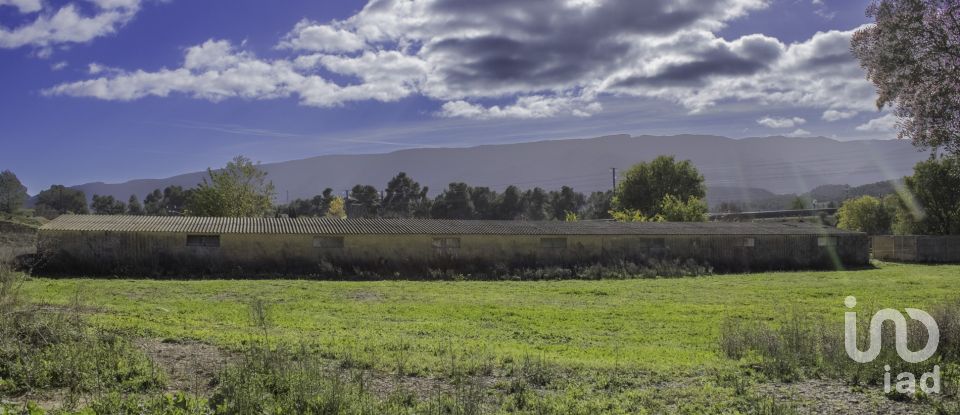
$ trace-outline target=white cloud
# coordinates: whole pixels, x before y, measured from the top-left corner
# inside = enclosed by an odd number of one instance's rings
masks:
[[[795,137],[804,137],[812,135],[812,133],[811,132],[804,129],[796,129],[796,130],[788,134],[788,136]]]
[[[40,0],[0,0],[0,6],[12,6],[17,8],[19,12],[25,14],[37,12],[42,10],[42,4]]]
[[[64,61],[60,61],[51,65],[51,70],[55,71],[59,71],[66,68],[68,66],[68,62]]]
[[[856,111],[846,111],[836,110],[830,109],[825,111],[822,115],[822,119],[826,121],[836,121],[851,118],[855,116],[860,112]]]
[[[897,118],[894,114],[890,113],[880,117],[876,118],[856,127],[857,131],[869,132],[888,133],[895,132],[896,128]]]
[[[296,24],[292,31],[286,35],[282,41],[278,44],[278,48],[322,52],[350,52],[360,50],[365,47],[365,42],[356,34],[346,30],[335,28],[329,25],[318,24],[307,20],[303,20]]]
[[[40,14],[33,21],[14,28],[0,27],[0,48],[11,49],[29,46],[38,49],[37,55],[41,57],[49,56],[52,47],[72,43],[85,43],[97,38],[113,34],[132,19],[140,9],[140,0],[91,0],[97,7],[97,13],[86,16],[75,3],[67,4],[53,12]],[[21,11],[27,10],[38,11],[43,9],[35,9],[36,3],[21,0],[16,2]]]
[[[514,104],[505,106],[495,106],[486,107],[461,100],[448,102],[443,105],[439,114],[444,117],[457,117],[481,119],[518,118],[526,119],[555,117],[561,115],[570,115],[582,117],[586,117],[601,111],[603,107],[598,103],[585,103],[575,98],[534,96],[519,97]]]
[[[741,101],[825,110],[833,117],[873,108],[875,93],[848,48],[853,30],[821,32],[805,41],[786,44],[773,37],[756,34],[728,40],[715,34],[730,20],[767,5],[765,0],[690,0],[682,2],[619,0],[600,1],[572,0],[562,4],[551,0],[500,1],[495,8],[480,2],[453,0],[371,0],[362,11],[344,20],[326,24],[302,20],[277,42],[282,57],[267,61],[221,40],[189,48],[181,68],[92,74],[101,77],[54,86],[46,93],[114,99],[135,99],[142,96],[178,93],[213,101],[233,97],[264,99],[295,96],[305,105],[328,107],[359,100],[393,101],[417,94],[443,103],[440,116],[484,118],[529,118],[596,114],[594,103],[611,96],[654,98],[680,104],[692,112],[703,111],[723,101]],[[769,120],[780,128],[792,128],[805,122],[791,117],[786,123]],[[109,5],[134,0],[98,0]],[[490,101],[515,103],[507,105],[483,106]],[[249,80],[250,89],[236,83]]]
[[[786,118],[775,118],[767,116],[758,120],[757,119],[757,123],[771,128],[791,128],[806,123],[806,119],[798,117]]]

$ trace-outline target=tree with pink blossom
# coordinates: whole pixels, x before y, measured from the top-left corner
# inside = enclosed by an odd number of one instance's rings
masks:
[[[960,0],[873,0],[865,13],[876,22],[856,32],[852,39],[852,51],[867,72],[867,78],[876,85],[878,94],[877,108],[891,107],[897,117],[898,137],[910,139],[920,148],[944,149],[954,154],[960,154]]]

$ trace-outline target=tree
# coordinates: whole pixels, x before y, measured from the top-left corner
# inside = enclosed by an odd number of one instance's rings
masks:
[[[486,220],[495,219],[497,215],[497,193],[493,191],[488,187],[470,187],[470,197],[474,206],[475,218]]]
[[[113,196],[109,195],[102,196],[95,194],[92,199],[91,207],[94,213],[98,215],[123,215],[126,211],[126,205],[121,201],[116,200]]]
[[[886,205],[880,200],[872,196],[862,196],[857,198],[845,200],[837,212],[838,220],[837,227],[841,229],[862,232],[872,235],[889,234],[891,229],[892,219],[891,213]]]
[[[132,215],[144,215],[144,209],[136,195],[131,195],[128,200],[127,205],[127,214]]]
[[[914,144],[922,148],[944,148],[955,154],[960,153],[960,3],[955,0],[875,0],[867,7],[867,16],[875,19],[875,24],[866,26],[855,33],[851,41],[852,50],[867,73],[867,78],[876,86],[878,94],[877,107],[892,106],[898,119],[899,137],[912,139]]]
[[[583,194],[575,192],[570,186],[562,186],[560,191],[554,191],[550,193],[550,203],[553,218],[560,220],[566,218],[568,213],[572,213],[576,216],[583,208],[586,203],[586,199]]]
[[[660,210],[660,214],[664,221],[673,222],[703,222],[707,220],[707,213],[708,209],[706,203],[701,199],[691,196],[685,201],[678,198],[672,195],[667,195],[662,202]]]
[[[520,217],[524,213],[523,195],[519,189],[515,186],[511,185],[505,189],[503,193],[498,197],[496,209],[496,219],[503,220],[514,220]]]
[[[11,214],[17,213],[22,208],[28,197],[27,188],[22,184],[14,173],[9,170],[0,171],[0,212]]]
[[[548,219],[550,215],[549,210],[549,194],[541,188],[537,187],[524,193],[524,199],[525,211],[524,215],[525,219],[538,221]]]
[[[144,198],[144,210],[147,215],[156,216],[162,216],[166,214],[163,204],[163,192],[159,189],[155,189]]]
[[[904,183],[909,193],[901,197],[902,207],[910,213],[916,233],[938,235],[960,234],[960,175],[960,156],[951,156],[917,163],[914,168],[914,174],[905,178]]]
[[[809,209],[810,205],[803,197],[798,196],[793,199],[791,203],[791,210],[804,210]]]
[[[632,167],[626,172],[622,181],[617,187],[613,205],[618,210],[639,210],[644,216],[651,217],[659,215],[665,197],[670,194],[680,200],[688,200],[692,197],[703,200],[705,193],[704,178],[689,160],[677,162],[673,156],[660,156],[649,163],[640,163]]]
[[[586,219],[612,219],[610,212],[612,208],[613,191],[592,192],[586,200],[583,217]]]
[[[193,192],[188,201],[188,213],[195,216],[248,217],[265,216],[272,208],[272,199],[275,194],[274,185],[266,179],[267,173],[261,169],[248,158],[238,155],[221,170],[208,169],[208,176]]]
[[[342,219],[346,219],[347,215],[345,207],[345,202],[343,198],[339,197],[332,197],[326,216],[336,218]]]
[[[467,184],[460,182],[458,183],[450,183],[445,191],[438,196],[434,202],[431,211],[432,218],[445,219],[474,219],[476,214],[471,196],[471,189]]]
[[[420,184],[412,179],[404,172],[400,172],[388,182],[383,201],[383,212],[384,216],[395,217],[410,217],[414,215],[425,201],[426,195],[426,189],[421,189]]]
[[[366,218],[374,218],[378,216],[381,206],[381,201],[380,194],[374,186],[368,185],[356,185],[351,190],[347,201],[348,207],[348,212],[351,217],[355,216]]]
[[[332,201],[337,197],[333,195],[333,190],[330,188],[325,188],[321,194],[313,197],[311,201],[317,216],[325,216],[329,211]]]
[[[35,205],[36,210],[43,216],[53,217],[60,214],[72,213],[79,214],[84,214],[88,213],[87,203],[85,194],[79,190],[68,188],[62,185],[53,185],[48,189],[40,192],[37,196],[37,201]]]

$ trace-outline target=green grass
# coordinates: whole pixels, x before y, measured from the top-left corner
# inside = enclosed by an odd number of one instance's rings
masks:
[[[844,313],[843,298],[855,294],[864,310],[871,307],[918,308],[957,296],[960,266],[937,266],[881,264],[875,269],[838,272],[771,273],[672,279],[524,282],[350,282],[271,280],[160,281],[113,279],[33,279],[24,285],[25,294],[35,302],[66,306],[78,296],[94,310],[88,319],[96,326],[163,338],[199,340],[228,348],[240,348],[257,334],[250,321],[249,303],[259,298],[270,304],[272,341],[308,345],[334,358],[376,356],[371,362],[386,368],[402,358],[410,374],[429,374],[443,366],[444,350],[457,350],[503,363],[533,356],[563,366],[589,368],[621,367],[659,373],[696,372],[733,364],[719,354],[717,339],[722,320],[728,317],[777,322],[792,306],[840,322]]]

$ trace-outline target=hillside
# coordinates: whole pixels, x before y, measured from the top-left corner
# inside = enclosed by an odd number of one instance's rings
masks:
[[[617,135],[586,139],[560,140],[460,148],[413,149],[373,155],[329,155],[263,165],[278,189],[278,199],[313,196],[329,186],[339,192],[356,184],[372,184],[381,189],[396,172],[404,171],[436,193],[450,182],[463,181],[473,185],[501,189],[513,183],[523,188],[538,186],[550,189],[569,185],[582,192],[610,189],[611,185],[610,167],[616,167],[622,171],[633,164],[665,153],[692,160],[706,177],[711,204],[726,200],[755,200],[772,194],[805,193],[821,185],[841,184],[854,186],[902,177],[910,173],[913,165],[927,157],[905,141],[885,141],[871,140],[842,142],[822,137],[763,137],[740,139],[703,135],[645,136]],[[132,193],[142,197],[154,189],[171,185],[194,186],[202,180],[203,171],[168,178],[136,180],[118,184],[92,183],[75,186],[85,192],[89,199],[93,194],[110,195],[125,201]]]

